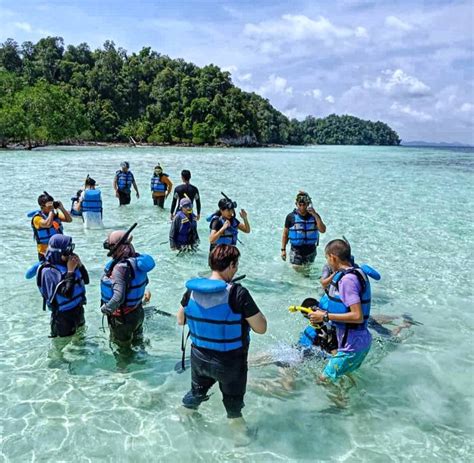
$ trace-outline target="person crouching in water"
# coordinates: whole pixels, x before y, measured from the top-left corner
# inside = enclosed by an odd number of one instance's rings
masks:
[[[150,255],[136,253],[131,242],[133,238],[127,231],[112,231],[104,243],[104,248],[109,250],[108,254],[113,259],[106,264],[100,284],[101,288],[101,311],[107,318],[110,331],[110,339],[121,347],[128,347],[141,344],[143,340],[143,332],[144,310],[142,304],[148,282],[147,273],[155,267],[155,262]]]
[[[169,236],[170,242],[170,246],[172,250],[195,250],[199,244],[199,236],[197,230],[197,218],[193,212],[191,199],[186,198],[182,198],[179,203],[180,209],[174,217],[172,223]]]
[[[191,353],[191,389],[183,398],[183,407],[196,410],[202,402],[209,398],[207,392],[218,381],[228,418],[233,420],[234,425],[246,427],[241,412],[243,407],[247,381],[247,362],[250,338],[250,329],[259,334],[265,334],[268,322],[255,303],[247,289],[238,284],[231,282],[238,269],[240,253],[236,246],[218,245],[212,251],[209,261],[212,272],[210,278],[195,278],[186,283],[187,290],[183,297],[177,314],[178,324],[188,324],[192,344]]]
[[[338,344],[337,354],[330,358],[323,372],[321,379],[335,382],[341,377],[359,368],[370,350],[372,337],[368,329],[368,322],[371,304],[370,300],[371,294],[370,282],[364,271],[351,263],[351,248],[347,242],[340,239],[330,241],[326,246],[325,253],[328,264],[335,273],[327,290],[328,297],[327,306],[327,311],[318,309],[308,315],[312,325],[331,321],[335,325]]]
[[[44,310],[46,306],[51,310],[51,337],[62,337],[74,335],[79,328],[85,324],[84,309],[86,302],[86,291],[85,287],[89,282],[88,272],[78,256],[73,253],[75,246],[70,236],[58,234],[50,238],[44,261],[38,268],[36,277],[37,285],[44,301]]]
[[[81,193],[77,206],[82,215],[85,227],[90,228],[94,227],[99,228],[103,228],[102,217],[102,206],[101,191],[96,188],[96,181],[87,175],[84,189]]]
[[[164,173],[162,168],[160,164],[157,164],[154,169],[154,173],[151,179],[151,185],[152,197],[154,205],[159,206],[162,210],[164,207],[165,200],[172,191],[173,184],[169,178],[168,174]]]
[[[237,203],[226,197],[217,202],[219,210],[217,211],[207,219],[210,223],[210,234],[209,238],[210,246],[210,253],[217,245],[222,244],[236,246],[238,239],[238,232],[250,233],[251,229],[249,224],[247,212],[242,208],[240,212],[240,216],[243,220],[242,224],[235,216],[235,208],[237,207]]]
[[[312,208],[310,196],[305,192],[300,191],[297,196],[295,203],[297,207],[294,211],[287,215],[282,237],[281,257],[285,262],[287,257],[286,247],[289,240],[291,244],[290,257],[290,262],[293,266],[295,270],[302,270],[304,266],[312,264],[316,258],[317,248],[319,241],[319,235],[326,232],[326,226],[317,212]]]

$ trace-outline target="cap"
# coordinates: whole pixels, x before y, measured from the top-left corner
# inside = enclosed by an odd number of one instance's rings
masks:
[[[183,208],[186,207],[192,207],[192,203],[190,199],[188,198],[182,198],[180,201],[179,206]]]
[[[123,168],[129,168],[130,166],[129,162],[125,161],[123,162],[119,165]]]

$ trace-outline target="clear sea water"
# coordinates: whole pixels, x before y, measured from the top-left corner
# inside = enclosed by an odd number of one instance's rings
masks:
[[[333,147],[329,146],[264,149],[56,148],[27,152],[1,152],[2,244],[0,326],[1,461],[207,461],[444,461],[472,461],[474,425],[473,404],[473,244],[474,156],[473,150],[389,147]],[[395,316],[407,312],[424,325],[405,329],[396,342],[376,336],[371,353],[355,376],[355,386],[343,383],[337,393],[343,398],[335,403],[334,394],[314,382],[323,365],[314,360],[293,371],[293,388],[280,386],[280,371],[274,366],[251,366],[244,414],[256,434],[250,445],[238,447],[228,425],[218,389],[202,407],[200,419],[183,415],[179,402],[191,384],[189,370],[179,375],[173,369],[180,356],[180,331],[170,319],[151,312],[146,321],[147,348],[130,356],[116,355],[108,343],[108,331],[102,332],[98,283],[106,257],[101,245],[109,229],[140,223],[133,234],[137,251],[153,254],[158,265],[150,275],[153,306],[175,313],[187,278],[207,273],[207,223],[201,219],[199,229],[203,243],[197,255],[177,256],[166,245],[170,213],[153,207],[148,186],[154,163],[161,162],[175,183],[182,168],[190,168],[203,199],[203,216],[213,212],[223,190],[249,212],[252,234],[242,236],[240,273],[248,274],[245,283],[269,320],[268,334],[253,337],[251,355],[269,353],[284,357],[305,325],[303,317],[287,312],[288,305],[319,294],[318,283],[326,241],[344,234],[350,241],[358,261],[371,264],[381,272],[383,279],[373,285],[373,313]],[[44,190],[67,203],[89,173],[103,188],[105,230],[84,230],[80,221],[64,225],[91,276],[86,312],[87,330],[69,341],[48,339],[49,321],[33,279],[26,281],[23,273],[37,258],[27,213],[35,207],[37,196]],[[309,278],[296,273],[279,256],[282,227],[298,189],[307,189],[328,227]],[[143,197],[120,209],[112,189],[113,175],[122,160],[129,160]]]

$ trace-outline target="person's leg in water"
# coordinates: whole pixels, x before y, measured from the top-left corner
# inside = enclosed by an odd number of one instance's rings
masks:
[[[120,191],[119,189],[118,193],[119,197],[119,205],[121,206],[130,204],[131,200],[131,193],[128,193],[124,191]]]

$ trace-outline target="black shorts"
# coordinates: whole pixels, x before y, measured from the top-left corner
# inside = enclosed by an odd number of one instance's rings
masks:
[[[192,346],[191,353],[191,371],[192,381],[191,390],[183,397],[183,405],[188,408],[195,409],[199,407],[200,403],[208,399],[207,391],[218,381],[223,398],[223,402],[226,409],[228,418],[236,418],[242,416],[241,410],[244,406],[244,397],[246,390],[248,365],[247,364],[247,352],[242,349],[225,353],[212,351],[207,349],[202,349]]]
[[[159,206],[160,208],[164,208],[165,198],[165,196],[160,196],[156,197],[151,197],[153,198],[153,202],[155,206]]]
[[[74,309],[60,312],[61,311],[56,311],[51,314],[51,337],[61,337],[70,336],[76,333],[77,329],[85,324],[84,310],[84,306],[80,306]]]
[[[307,265],[313,263],[316,257],[317,253],[316,247],[312,252],[306,253],[308,252],[303,252],[297,247],[291,246],[290,253],[290,263],[293,265]]]
[[[122,346],[127,346],[139,344],[143,341],[143,332],[144,310],[142,306],[123,316],[108,316],[108,322],[110,330],[110,340]]]
[[[120,205],[126,205],[130,204],[131,200],[131,193],[130,191],[126,192],[127,191],[118,190],[119,200]]]

